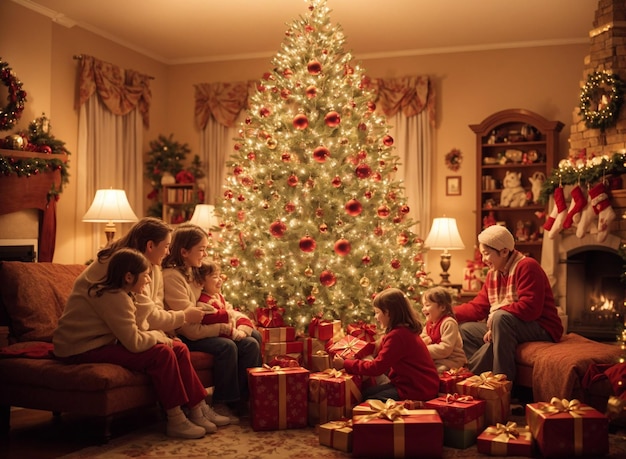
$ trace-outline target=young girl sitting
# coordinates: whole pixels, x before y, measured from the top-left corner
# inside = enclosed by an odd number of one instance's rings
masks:
[[[448,290],[442,287],[434,287],[425,291],[422,296],[422,312],[426,319],[425,328],[421,335],[439,372],[462,367],[467,364],[467,359],[463,349],[463,343],[458,324],[455,318],[452,306],[452,298]]]
[[[86,295],[75,289],[70,295],[53,337],[55,355],[67,363],[113,363],[135,371],[147,373],[151,378],[159,401],[167,414],[167,435],[184,438],[199,438],[216,431],[216,426],[204,415],[206,391],[191,364],[189,350],[181,341],[170,339],[163,331],[144,329],[137,320],[135,296],[142,293],[151,280],[150,275],[151,264],[141,252],[130,248],[120,248],[110,257],[105,277],[87,289]],[[184,313],[186,322],[199,322],[203,313],[195,308],[188,308]],[[183,412],[181,405],[189,407],[189,419]]]
[[[344,369],[350,374],[377,376],[387,372],[390,382],[370,387],[363,391],[363,399],[396,400],[430,400],[437,396],[439,385],[439,378],[436,368],[420,335],[422,325],[408,299],[400,289],[390,288],[378,294],[373,301],[375,317],[385,331],[377,354],[373,360],[346,360],[336,355],[332,363],[335,369]]]

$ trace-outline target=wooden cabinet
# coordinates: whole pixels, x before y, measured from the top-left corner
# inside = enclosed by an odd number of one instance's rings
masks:
[[[543,232],[542,226],[547,215],[547,205],[537,202],[541,185],[541,179],[549,176],[553,168],[558,150],[559,134],[564,125],[558,121],[550,121],[535,113],[522,109],[510,109],[495,113],[480,123],[469,126],[476,135],[477,160],[476,165],[477,182],[476,205],[476,235],[487,225],[495,223],[505,225],[515,237],[518,250],[540,261]]]
[[[189,220],[193,213],[195,206],[198,202],[196,184],[190,183],[188,184],[181,184],[163,185],[162,190],[162,219],[166,222],[172,224],[178,224]]]

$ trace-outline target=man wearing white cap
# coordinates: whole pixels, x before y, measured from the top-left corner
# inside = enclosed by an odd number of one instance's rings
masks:
[[[457,306],[454,310],[464,342],[464,350],[469,362],[469,368],[475,375],[487,371],[492,371],[497,374],[505,374],[510,381],[514,381],[516,374],[515,353],[518,344],[530,341],[546,341],[559,342],[563,332],[563,327],[555,305],[553,293],[546,274],[537,261],[515,250],[513,237],[506,227],[498,225],[492,225],[483,230],[478,236],[479,248],[483,261],[489,268],[484,285],[476,298],[469,302]]]

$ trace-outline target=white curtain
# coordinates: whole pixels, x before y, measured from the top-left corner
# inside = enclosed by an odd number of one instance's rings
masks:
[[[86,252],[96,254],[102,245],[104,224],[82,223],[81,218],[89,207],[97,190],[107,188],[124,189],[135,214],[140,218],[144,215],[143,202],[143,173],[144,169],[142,149],[143,135],[142,117],[136,108],[124,116],[115,115],[100,102],[96,92],[79,108],[78,149],[75,162],[78,194],[76,204],[77,225],[92,225],[92,244],[85,248]],[[125,233],[132,224],[118,224],[116,238]]]
[[[428,112],[424,110],[415,116],[407,117],[399,111],[393,116],[387,118],[387,123],[391,125],[390,134],[394,139],[394,144],[396,148],[396,154],[400,159],[401,164],[398,168],[396,178],[402,181],[405,187],[405,192],[410,210],[410,216],[418,223],[414,229],[415,233],[425,239],[430,228],[430,193],[432,177],[432,150],[431,146],[432,130]]]
[[[201,131],[200,140],[200,160],[205,166],[206,177],[207,179],[205,198],[205,203],[215,205],[221,198],[226,177],[227,171],[226,162],[231,154],[234,142],[235,134],[238,128],[229,128],[216,121],[213,117],[210,117],[205,128]]]

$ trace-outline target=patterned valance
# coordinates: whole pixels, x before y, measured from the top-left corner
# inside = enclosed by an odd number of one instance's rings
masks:
[[[411,76],[402,78],[382,79],[371,79],[367,80],[368,87],[376,94],[375,102],[386,116],[393,116],[400,111],[407,117],[415,116],[427,108],[431,126],[435,121],[435,97],[428,76]],[[204,130],[211,115],[219,124],[228,127],[233,127],[240,112],[248,108],[248,95],[255,89],[257,82],[250,81],[246,82],[224,83],[201,83],[195,85],[195,120],[198,130]]]
[[[137,107],[142,116],[144,127],[149,128],[149,111],[152,97],[149,85],[150,76],[143,75],[133,70],[124,70],[113,64],[99,60],[91,56],[83,55],[81,61],[79,84],[79,107],[83,104],[96,92],[102,102],[113,114],[121,116],[126,115]]]

